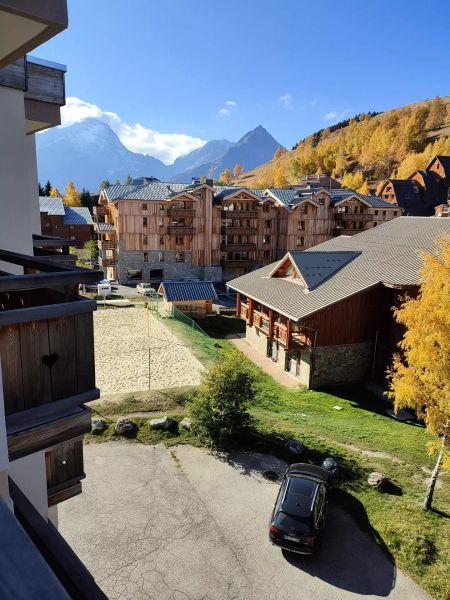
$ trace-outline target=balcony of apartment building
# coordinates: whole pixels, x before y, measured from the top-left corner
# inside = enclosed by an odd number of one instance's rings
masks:
[[[246,268],[244,267],[250,268],[254,266],[256,262],[255,252],[243,251],[235,251],[229,251],[223,254],[220,262],[222,266],[226,268],[241,267]]]
[[[167,233],[171,235],[181,236],[188,235],[193,235],[195,232],[195,228],[193,224],[193,218],[187,218],[181,217],[176,219],[174,218],[171,219],[169,227],[167,229]]]
[[[256,326],[265,334],[268,339],[280,342],[286,349],[293,350],[298,350],[305,347],[311,346],[313,342],[313,331],[295,322],[258,302],[252,299],[248,299],[238,294],[237,303],[237,316],[243,319],[250,325]]]
[[[255,251],[257,246],[256,241],[256,237],[252,235],[247,235],[235,234],[233,235],[230,234],[223,236],[221,243],[221,250],[224,252],[235,251],[240,252],[244,252]]]
[[[99,391],[95,385],[95,375],[92,313],[96,308],[96,302],[78,296],[78,286],[82,283],[95,283],[103,277],[102,272],[82,269],[74,266],[57,264],[51,260],[0,250],[0,259],[3,269],[0,273],[0,353],[2,368],[2,392],[4,400],[9,458],[12,461],[46,449],[48,503],[49,507],[81,492],[81,481],[84,477],[82,454],[82,436],[91,430],[90,410],[84,404],[99,397]],[[24,275],[13,275],[4,269],[14,270],[23,267]]]
[[[174,201],[170,203],[167,212],[168,216],[175,220],[182,218],[192,218],[195,216],[196,212],[193,201],[192,202],[184,201]]]
[[[231,203],[223,206],[221,213],[222,218],[253,219],[258,218],[258,214],[257,205],[251,202],[239,202],[235,203]]]

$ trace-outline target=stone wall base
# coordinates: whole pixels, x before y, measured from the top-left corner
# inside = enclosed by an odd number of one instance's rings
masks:
[[[221,266],[208,266],[192,265],[192,252],[184,252],[184,262],[176,262],[175,257],[177,253],[173,250],[150,250],[146,251],[148,261],[144,263],[144,252],[136,251],[132,251],[120,249],[117,264],[117,276],[119,283],[124,284],[131,283],[136,281],[128,277],[128,270],[136,270],[142,272],[142,276],[141,281],[148,282],[156,277],[151,277],[150,271],[162,270],[162,279],[167,280],[180,280],[186,277],[196,277],[201,280],[217,282],[222,281],[222,270]],[[160,252],[164,252],[164,261],[159,261]]]
[[[310,384],[312,388],[315,388],[327,385],[346,384],[355,383],[367,379],[370,375],[373,356],[373,343],[359,343],[355,344],[326,346],[319,346],[315,348],[314,355],[313,370]]]

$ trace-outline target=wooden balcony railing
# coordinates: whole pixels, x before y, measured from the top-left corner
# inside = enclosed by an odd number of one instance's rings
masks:
[[[226,218],[251,218],[255,219],[258,217],[258,213],[255,209],[255,211],[241,210],[222,210],[221,215]]]
[[[0,250],[0,261],[24,267],[25,275],[12,275],[3,271],[0,275],[0,354],[2,369],[3,391],[10,459],[15,459],[81,435],[90,430],[90,415],[83,403],[100,396],[95,384],[95,378],[92,313],[96,308],[95,301],[82,298],[77,293],[79,283],[97,283],[104,273],[56,263],[51,260]]]
[[[196,213],[196,211],[194,208],[170,207],[167,212],[171,217],[176,218],[190,217],[194,217]]]
[[[256,243],[231,243],[223,242],[221,245],[221,250],[224,251],[239,251],[237,252],[244,251],[255,250],[256,248]]]
[[[103,216],[107,214],[108,213],[108,209],[106,205],[99,205],[93,207],[93,213],[94,215]]]
[[[248,266],[249,267],[254,265],[255,264],[255,260],[256,259],[253,258],[249,259],[222,259],[220,262],[222,266],[227,267],[244,267]]]
[[[338,212],[334,214],[334,221],[369,221],[373,220],[374,216],[368,213],[348,213]]]
[[[195,229],[193,226],[189,225],[172,225],[167,228],[167,232],[171,235],[192,235],[195,233]]]
[[[100,268],[103,268],[112,267],[116,265],[116,259],[111,257],[107,258],[108,257],[100,257],[99,260],[99,264]]]
[[[253,316],[253,324],[262,329],[268,332],[270,328],[270,321],[269,316],[262,313],[258,311],[254,311]]]
[[[234,234],[249,235],[256,235],[257,233],[257,229],[253,227],[231,226],[222,226],[221,229],[221,234],[224,235],[230,234],[230,235]]]

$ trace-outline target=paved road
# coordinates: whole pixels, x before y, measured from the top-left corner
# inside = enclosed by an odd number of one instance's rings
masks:
[[[271,546],[267,538],[268,517],[277,491],[277,485],[262,479],[261,470],[283,468],[277,461],[243,453],[222,461],[198,449],[183,445],[170,451],[161,446],[147,446],[129,443],[110,442],[85,446],[85,468],[87,475],[82,495],[60,505],[60,529],[94,575],[109,598],[171,600],[343,600],[360,597],[423,600],[429,598],[418,586],[396,569],[374,543],[358,529],[347,514],[335,509],[329,513],[323,549],[317,557],[289,562],[277,548]]]

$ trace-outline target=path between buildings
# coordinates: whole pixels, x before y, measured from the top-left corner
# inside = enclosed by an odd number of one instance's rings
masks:
[[[272,546],[268,539],[268,521],[279,486],[262,478],[261,472],[267,469],[282,472],[285,464],[272,457],[239,451],[227,457],[217,457],[199,448],[180,446],[168,450],[163,445],[149,446],[127,441],[85,445],[85,469],[88,477],[83,484],[83,493],[59,505],[59,529],[90,570],[110,599],[199,600],[336,600],[372,599],[385,597],[396,600],[429,600],[429,596],[395,567],[377,545],[357,527],[349,515],[338,508],[332,508],[328,516],[322,548],[317,556],[311,559],[285,559],[280,550]]]
[[[263,355],[252,347],[243,337],[237,337],[235,334],[227,336],[227,339],[233,344],[255,364],[272,377],[280,384],[290,388],[299,388],[300,383],[294,376],[280,369],[280,366],[275,363],[269,358]]]

